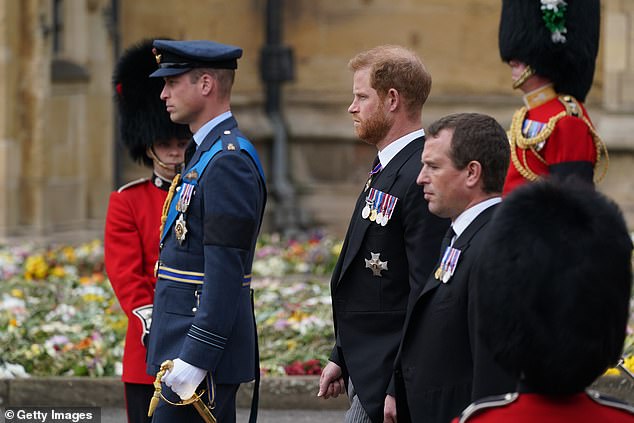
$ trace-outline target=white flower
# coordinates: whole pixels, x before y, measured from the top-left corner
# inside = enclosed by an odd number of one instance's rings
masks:
[[[560,6],[565,6],[566,2],[563,0],[541,0],[541,5],[542,3],[541,9],[544,10],[551,10],[556,11],[558,10]]]
[[[551,39],[553,43],[566,43],[567,39],[566,38],[563,34],[567,32],[565,28],[561,31],[556,31],[551,34]]]
[[[5,362],[6,363],[0,363],[0,379],[28,378],[29,374],[27,373],[22,365]]]

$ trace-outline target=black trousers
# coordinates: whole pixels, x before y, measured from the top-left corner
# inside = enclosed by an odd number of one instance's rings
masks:
[[[152,420],[147,416],[149,404],[154,391],[153,385],[149,384],[144,384],[124,383],[124,389],[127,415],[128,419],[128,423],[148,423]]]

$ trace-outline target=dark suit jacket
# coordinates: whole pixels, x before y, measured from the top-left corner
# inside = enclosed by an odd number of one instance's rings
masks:
[[[486,351],[476,335],[477,326],[474,293],[477,281],[473,277],[479,250],[486,248],[486,228],[497,206],[492,206],[482,212],[454,242],[453,247],[461,251],[456,271],[446,284],[436,280],[432,272],[423,288],[416,296],[408,308],[403,337],[396,361],[395,373],[398,422],[448,423],[474,400],[489,395],[511,392],[516,389],[515,382],[492,362],[492,357]]]
[[[386,227],[361,217],[361,212],[368,192],[362,192],[356,204],[340,257],[333,274],[331,284],[335,330],[337,342],[330,359],[344,368],[344,378],[350,377],[363,407],[374,422],[382,422],[384,400],[392,375],[392,371],[405,316],[410,288],[423,283],[436,260],[441,239],[449,223],[430,214],[421,188],[415,184],[421,166],[420,161],[424,138],[413,141],[400,151],[373,180],[372,187],[397,197],[398,201],[392,217]],[[379,254],[380,261],[387,261],[388,269],[381,272],[381,277],[373,275],[372,269],[366,268],[365,259],[371,259],[371,253]]]
[[[185,176],[204,153],[217,142],[223,142],[223,150],[213,157],[199,178],[185,215],[188,231],[182,244],[175,239],[173,224],[166,236],[159,257],[162,266],[182,272],[193,272],[205,274],[202,283],[190,283],[172,280],[159,276],[155,291],[153,317],[149,338],[147,362],[148,374],[155,374],[164,360],[179,358],[197,367],[208,370],[217,384],[236,384],[254,379],[257,366],[255,354],[256,338],[250,295],[250,284],[245,275],[250,276],[256,241],[266,200],[266,187],[252,158],[238,146],[228,144],[223,132],[228,131],[242,137],[232,116],[216,126],[203,141],[183,172]]]

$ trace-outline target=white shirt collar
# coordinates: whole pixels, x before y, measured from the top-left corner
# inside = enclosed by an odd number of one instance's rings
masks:
[[[452,226],[456,235],[454,238],[454,240],[458,238],[464,231],[476,218],[480,214],[485,210],[490,207],[501,202],[503,198],[499,197],[494,197],[483,201],[469,208],[464,211],[452,222]]]
[[[227,119],[232,116],[231,111],[227,111],[217,116],[206,123],[193,135],[194,140],[199,147],[201,144],[214,127],[215,127],[221,122]]]
[[[378,152],[378,156],[382,166],[384,169],[390,161],[406,146],[415,139],[423,137],[425,134],[424,129],[420,129],[410,133],[394,141],[387,146],[382,150]]]

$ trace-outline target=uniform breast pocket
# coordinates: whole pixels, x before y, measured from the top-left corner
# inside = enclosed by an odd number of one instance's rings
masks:
[[[197,295],[197,291],[195,287],[182,287],[168,286],[166,289],[167,295],[166,308],[165,306],[166,313],[188,316],[194,316],[198,304]]]

